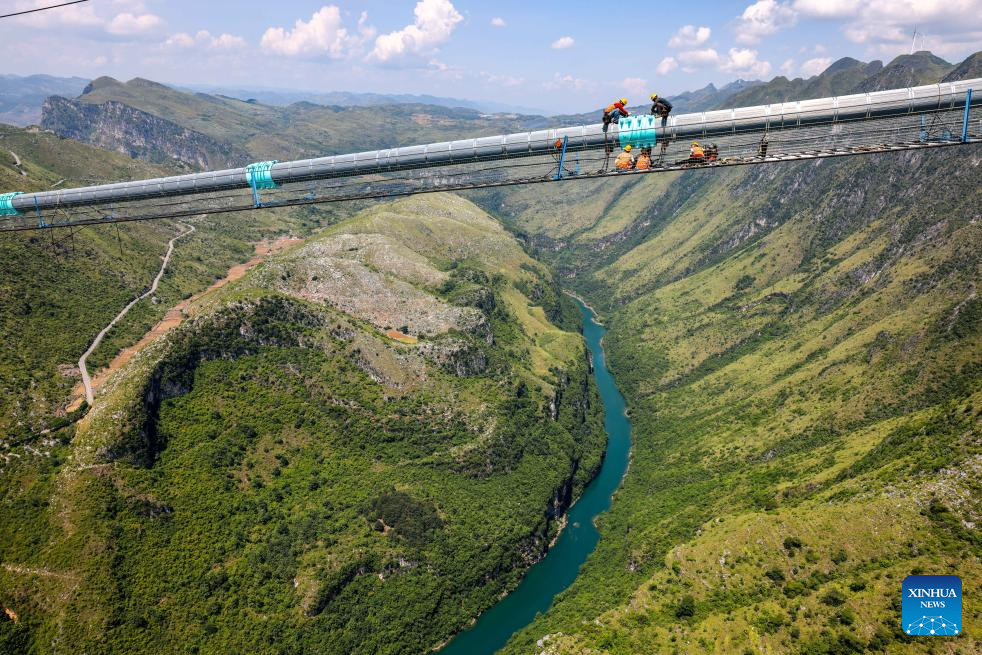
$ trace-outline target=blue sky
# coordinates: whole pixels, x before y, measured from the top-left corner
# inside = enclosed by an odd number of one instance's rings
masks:
[[[569,1],[363,0],[248,2],[221,0],[93,0],[85,4],[0,22],[1,73],[112,76],[125,80],[137,76],[173,83],[277,88],[431,94],[520,105],[554,113],[590,110],[622,95],[641,103],[652,89],[664,95],[739,79],[769,79],[778,74],[809,77],[841,56],[887,60],[910,51],[912,30],[919,29],[918,45],[955,62],[982,48],[982,0],[768,0],[610,3]],[[53,4],[59,0],[13,0],[0,3],[0,8],[13,10]]]

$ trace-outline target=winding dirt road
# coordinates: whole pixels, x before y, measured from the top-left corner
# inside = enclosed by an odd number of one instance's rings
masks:
[[[186,230],[169,241],[167,250],[160,268],[149,289],[144,293],[133,300],[121,310],[119,314],[100,332],[90,346],[83,354],[78,362],[84,388],[86,401],[91,407],[94,403],[94,394],[86,363],[88,358],[100,344],[105,336],[138,302],[155,293],[168,265],[174,249],[175,242],[195,231],[194,226],[186,225]]]
[[[227,284],[241,278],[251,269],[263,261],[267,257],[304,240],[284,235],[272,241],[263,241],[256,244],[254,256],[249,261],[231,267],[225,277],[215,282],[205,290],[182,301],[169,309],[161,320],[136,343],[120,350],[107,366],[88,378],[87,373],[80,365],[86,385],[78,384],[73,392],[66,411],[70,412],[79,409],[83,396],[88,400],[90,388],[93,395],[112,374],[122,368],[135,354],[160,337],[181,324],[186,317],[193,314],[193,303],[221,288]]]

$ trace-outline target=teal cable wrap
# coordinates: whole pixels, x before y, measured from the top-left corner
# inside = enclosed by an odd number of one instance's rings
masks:
[[[0,194],[0,216],[9,216],[18,215],[19,211],[13,207],[12,202],[13,198],[19,195],[22,195],[22,192],[12,192]]]
[[[277,184],[273,180],[271,174],[272,167],[279,161],[274,160],[249,164],[246,168],[247,182],[257,189],[267,189],[276,188]]]
[[[635,148],[645,148],[654,146],[656,142],[656,123],[658,117],[651,115],[635,115],[621,118],[618,124],[618,136],[620,147],[630,145]]]

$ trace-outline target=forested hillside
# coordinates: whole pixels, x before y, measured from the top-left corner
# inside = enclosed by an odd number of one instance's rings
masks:
[[[123,306],[146,289],[159,268],[168,240],[183,230],[179,224],[170,221],[89,227],[72,235],[67,231],[0,234],[0,293],[5,299],[0,308],[0,436],[13,442],[61,421],[70,392],[78,381],[77,359],[96,335]],[[256,211],[246,220],[200,217],[190,219],[197,232],[179,242],[178,252],[155,297],[140,305],[112,332],[92,360],[96,366],[107,363],[119,348],[134,342],[162,316],[166,309],[222,277],[231,266],[251,258],[255,242],[285,233],[305,234],[334,220],[339,208],[329,207],[289,211]],[[47,133],[0,126],[0,184],[5,189],[30,191],[164,175],[173,169],[161,168]]]
[[[201,300],[193,319],[146,348],[104,387],[91,413],[77,425],[55,433],[46,441],[47,457],[27,453],[6,463],[0,482],[0,523],[12,527],[0,536],[0,603],[17,609],[21,621],[0,623],[1,649],[45,649],[64,640],[83,652],[228,652],[419,653],[445,640],[517,582],[523,569],[540,557],[559,528],[559,518],[600,463],[603,445],[600,412],[582,337],[559,326],[576,327],[576,315],[543,266],[530,259],[507,232],[473,205],[453,196],[431,196],[372,208],[260,266],[246,277]]]
[[[937,652],[980,651],[979,477],[982,452],[981,151],[977,145],[897,154],[656,174],[413,198],[392,203],[341,205],[87,229],[78,234],[0,235],[0,608],[0,652],[426,652],[447,639],[514,585],[558,532],[561,516],[602,460],[600,409],[573,309],[559,286],[583,295],[605,320],[610,363],[628,401],[635,439],[629,473],[599,525],[603,538],[573,586],[504,649],[506,653],[922,653],[899,629],[899,582],[910,573],[958,573],[965,581],[965,634],[957,644],[939,638]],[[489,117],[467,110],[405,105],[384,110],[298,105],[279,107],[175,90],[144,80],[98,79],[77,99],[51,99],[44,125],[77,141],[36,130],[0,129],[2,187],[30,192],[274,158],[283,159],[510,131],[541,124],[542,117]],[[168,310],[253,255],[256,242],[287,234],[306,239],[232,283],[189,304],[183,324],[143,350],[101,388],[92,411],[66,416],[79,354],[120,308],[148,286],[167,241],[191,224],[155,297],[139,305],[93,356],[97,365],[137,340]],[[929,82],[979,68],[978,54],[955,67],[925,52],[886,65],[842,59],[818,77],[725,88],[727,106]],[[707,103],[721,91],[713,87],[691,101]]]
[[[607,323],[610,360],[631,407],[636,439],[631,470],[601,526],[603,539],[578,580],[552,610],[513,640],[506,652],[585,653],[924,652],[899,630],[900,581],[910,573],[957,573],[966,581],[965,634],[954,652],[978,649],[980,556],[982,548],[978,535],[982,422],[982,306],[977,295],[982,272],[982,216],[978,200],[982,154],[976,147],[730,170],[694,171],[608,184],[565,185],[562,197],[529,189],[475,196],[521,234],[537,257],[553,264],[564,281],[595,305]]]

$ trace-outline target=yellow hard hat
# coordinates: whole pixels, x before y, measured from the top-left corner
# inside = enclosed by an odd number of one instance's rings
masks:
[[[622,104],[626,105],[628,101],[626,98],[621,98],[620,100],[621,104]]]
[[[658,98],[658,94],[656,93],[652,93],[650,97],[651,100],[655,100]]]
[[[699,143],[694,141],[692,144],[694,146],[698,146],[699,144]]]
[[[624,147],[624,151],[626,152],[630,152],[632,148],[633,147],[629,144]]]

